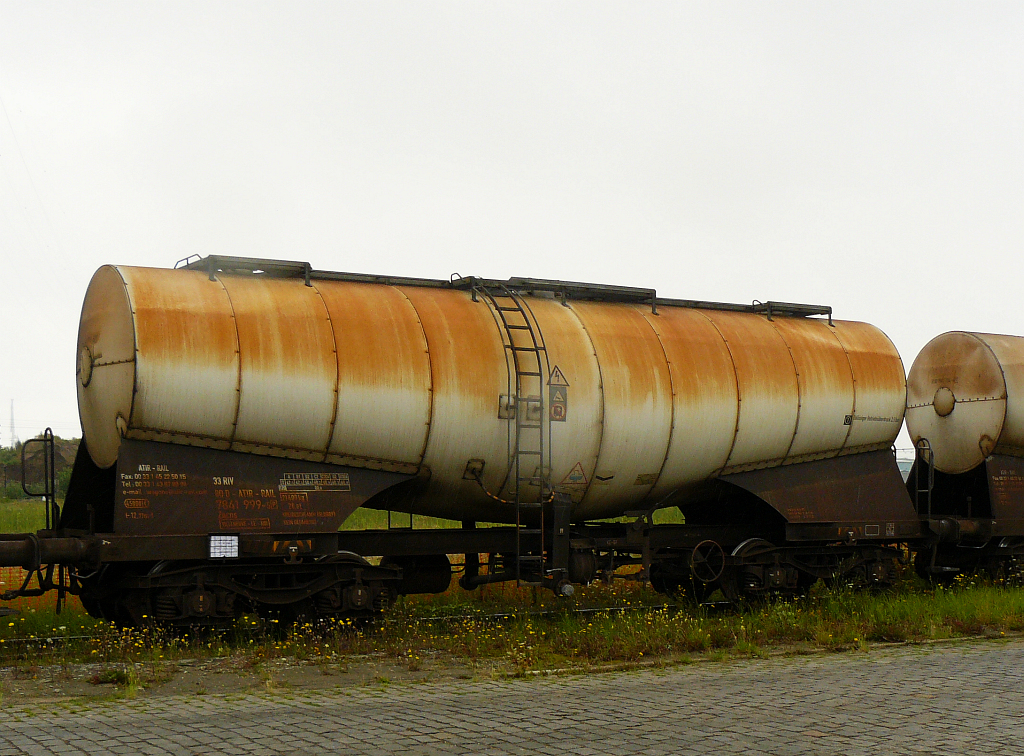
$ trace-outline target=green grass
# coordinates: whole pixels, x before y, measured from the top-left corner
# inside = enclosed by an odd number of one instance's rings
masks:
[[[34,532],[45,526],[45,511],[42,502],[38,500],[19,500],[9,501],[0,501],[0,533],[15,533]]]
[[[340,530],[377,529],[386,529],[388,525],[388,511],[359,508],[349,516],[341,526]],[[415,529],[441,528],[460,528],[462,522],[419,515],[412,515],[396,512],[391,512],[391,528],[408,528],[411,522]]]

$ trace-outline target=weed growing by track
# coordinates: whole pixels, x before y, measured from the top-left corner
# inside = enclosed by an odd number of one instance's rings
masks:
[[[75,612],[58,615],[43,611],[2,618],[0,625],[0,666],[23,666],[93,662],[101,666],[96,680],[132,686],[156,674],[156,665],[185,658],[231,658],[251,668],[282,658],[332,666],[368,656],[402,663],[414,672],[429,664],[486,662],[512,675],[542,668],[578,668],[617,663],[688,661],[698,655],[722,658],[763,655],[773,649],[842,651],[862,648],[873,642],[921,641],[987,634],[994,637],[1024,631],[1024,589],[968,579],[941,589],[908,577],[900,586],[879,594],[820,585],[800,599],[770,601],[741,610],[688,606],[684,600],[666,607],[664,598],[638,583],[620,582],[586,588],[571,603],[531,589],[505,588],[467,594],[455,590],[441,596],[403,598],[382,620],[367,624],[344,619],[297,623],[290,627],[254,617],[241,618],[228,630],[179,632],[153,627],[122,629]]]

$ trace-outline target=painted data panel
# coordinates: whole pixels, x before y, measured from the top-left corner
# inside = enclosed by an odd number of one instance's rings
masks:
[[[333,533],[352,512],[376,493],[411,477],[403,474],[294,460],[152,442],[125,440],[122,445],[115,488],[114,531],[126,535],[171,535],[217,533]]]
[[[1019,535],[1024,529],[1024,460],[1017,457],[994,454],[986,459],[986,471],[988,479],[991,505],[991,515],[995,523],[995,535]]]

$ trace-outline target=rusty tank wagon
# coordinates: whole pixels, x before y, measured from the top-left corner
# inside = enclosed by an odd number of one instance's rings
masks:
[[[799,590],[823,577],[884,584],[902,545],[930,536],[916,494],[904,484],[891,448],[903,421],[908,387],[901,358],[887,336],[872,325],[834,319],[829,307],[775,302],[742,305],[660,298],[654,290],[524,278],[427,280],[318,271],[307,263],[210,256],[167,269],[107,266],[96,271],[85,297],[79,333],[77,379],[83,438],[64,506],[58,508],[47,483],[48,527],[39,533],[0,535],[0,564],[21,565],[38,577],[34,590],[78,593],[90,613],[125,623],[216,624],[248,611],[301,615],[370,613],[402,594],[445,591],[453,577],[449,555],[463,555],[462,588],[507,580],[549,588],[559,594],[630,565],[660,591],[704,595],[719,589],[729,598]],[[359,508],[444,518],[450,528],[338,529]],[[673,506],[682,511],[683,524],[655,524],[654,512]]]
[[[908,481],[909,490],[923,516],[931,546],[918,550],[916,564],[921,575],[953,577],[962,571],[983,568],[994,570],[1020,557],[1024,548],[1024,338],[1006,335],[949,331],[931,340],[918,355],[908,376],[907,428],[916,448],[916,461]]]

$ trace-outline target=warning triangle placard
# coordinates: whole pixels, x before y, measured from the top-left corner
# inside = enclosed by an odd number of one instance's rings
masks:
[[[577,462],[575,465],[565,477],[562,481],[562,485],[585,485],[588,481],[584,470],[581,463]]]
[[[567,386],[569,385],[559,367],[557,365],[552,369],[549,381],[549,385],[554,385]]]

